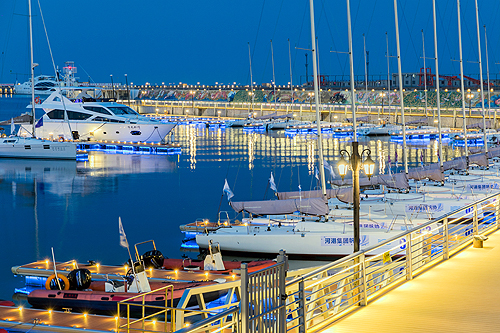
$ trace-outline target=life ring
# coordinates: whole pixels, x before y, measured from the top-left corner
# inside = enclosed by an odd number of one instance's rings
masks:
[[[40,104],[41,102],[40,96],[39,98],[38,96],[34,99],[35,103],[36,104]]]
[[[68,278],[62,274],[58,274],[58,278],[63,281],[62,282],[64,286],[63,285],[63,290],[69,290],[70,286],[70,284]],[[45,282],[45,287],[47,290],[51,290],[50,285],[53,279],[54,281],[55,277],[55,274],[52,274],[52,275],[48,277],[46,283]]]

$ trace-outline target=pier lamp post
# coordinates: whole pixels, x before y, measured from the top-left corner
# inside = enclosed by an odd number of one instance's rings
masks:
[[[360,194],[359,175],[359,171],[362,167],[369,180],[375,171],[375,163],[371,158],[371,149],[364,149],[359,155],[358,142],[354,141],[352,143],[352,155],[347,150],[343,149],[340,151],[341,159],[338,164],[338,168],[342,181],[350,168],[352,170],[353,202],[353,218],[354,240],[354,252],[358,252],[360,249],[360,222],[359,218],[360,210]],[[368,154],[364,162],[362,161],[362,157],[365,152]]]
[[[469,102],[469,116],[471,116],[471,105],[472,99],[474,96],[474,94],[469,92],[466,96],[468,98]]]

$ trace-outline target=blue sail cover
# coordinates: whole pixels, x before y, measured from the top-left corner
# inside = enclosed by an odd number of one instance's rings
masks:
[[[318,216],[323,216],[328,214],[329,210],[327,202],[321,198],[311,198],[307,199],[299,199],[277,200],[230,202],[231,207],[238,213],[244,211],[256,215],[271,215],[292,214],[298,211],[304,214]]]

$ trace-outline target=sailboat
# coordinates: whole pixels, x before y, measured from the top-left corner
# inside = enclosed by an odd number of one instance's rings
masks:
[[[298,198],[286,198],[282,200],[254,202],[231,202],[231,206],[238,212],[245,211],[255,215],[276,214],[285,214],[296,211],[310,215],[317,216],[317,222],[303,219],[292,225],[286,225],[279,223],[266,226],[256,226],[245,224],[222,228],[214,231],[196,235],[196,242],[200,248],[207,248],[211,242],[218,242],[223,252],[265,255],[278,253],[280,249],[284,249],[289,256],[299,258],[306,257],[314,259],[331,259],[350,254],[355,247],[354,240],[354,227],[352,222],[342,223],[328,220],[329,211],[327,199],[338,195],[331,190],[327,191],[324,170],[322,148],[322,136],[319,118],[319,107],[316,53],[314,47],[312,51],[313,64],[318,143],[318,150],[321,180],[321,192],[314,197],[307,197],[300,192]],[[364,228],[360,238],[360,247],[364,248],[376,245],[406,230],[406,226],[400,229],[394,228]],[[310,0],[311,33],[312,45],[315,45],[314,16],[313,0]],[[377,249],[381,253],[406,244],[392,242]],[[351,83],[353,88],[353,73],[352,46],[350,41]],[[347,0],[349,31],[350,40],[350,6]],[[353,104],[353,128],[355,128],[355,108]],[[381,221],[384,217],[380,216],[376,221]],[[390,222],[391,217],[384,216]],[[319,220],[323,216],[325,220]]]
[[[35,114],[35,104],[34,87],[32,84],[31,99],[31,111],[32,129],[30,137],[24,137],[15,135],[5,138],[0,139],[0,157],[21,158],[50,159],[65,159],[76,160],[76,144],[72,142],[57,142],[40,139],[36,137]],[[34,68],[39,65],[33,62],[33,48],[31,0],[29,0],[29,20],[30,42],[31,74],[31,80],[34,81]]]

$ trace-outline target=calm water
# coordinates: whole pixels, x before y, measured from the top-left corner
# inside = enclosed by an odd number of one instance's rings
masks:
[[[178,226],[202,218],[216,219],[219,203],[222,210],[231,210],[225,197],[220,199],[225,177],[235,194],[234,200],[261,200],[273,196],[267,186],[271,170],[280,191],[297,190],[299,183],[303,190],[315,187],[314,168],[316,157],[316,139],[300,137],[287,138],[281,133],[245,133],[240,129],[213,130],[194,126],[179,126],[174,131],[173,140],[182,145],[182,154],[171,156],[106,154],[92,151],[87,162],[39,161],[0,159],[0,250],[2,255],[0,299],[11,299],[14,289],[25,284],[23,279],[13,277],[10,267],[50,257],[53,246],[57,261],[77,260],[82,263],[91,260],[106,264],[123,264],[127,259],[127,250],[119,246],[118,217],[121,217],[130,245],[153,238],[159,250],[169,257],[179,257],[184,253],[180,251],[182,236]],[[386,140],[359,141],[372,150],[372,156],[377,158],[379,172],[387,173],[388,155],[394,163],[397,154],[401,164],[402,148]],[[5,120],[24,112],[30,98],[17,96],[11,97],[2,96],[0,100],[0,120]],[[419,164],[423,156],[424,163],[437,162],[437,144],[426,146],[410,146],[410,156],[413,165]],[[349,143],[348,139],[331,138],[324,138],[325,158],[331,162],[338,160],[339,150]],[[459,155],[460,151],[451,147],[444,152],[446,160]]]

